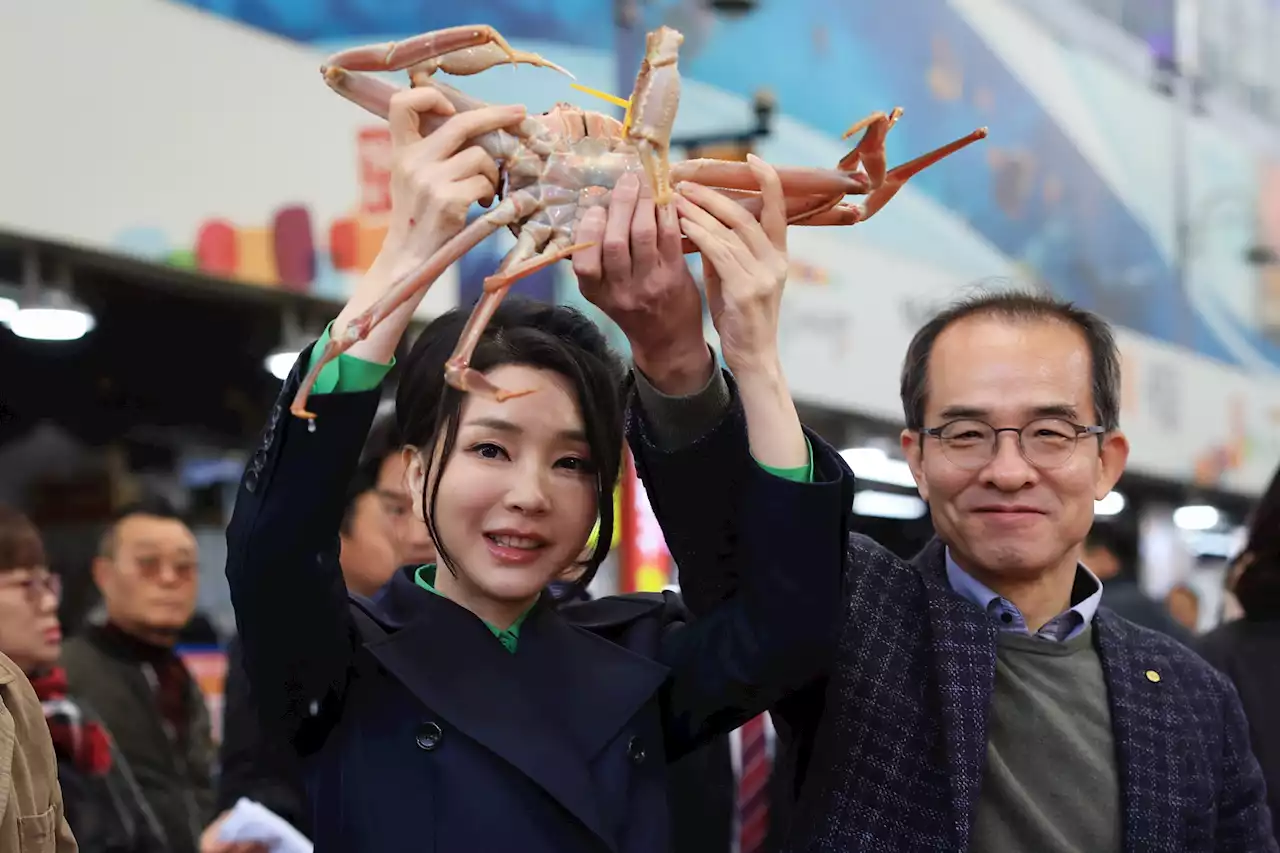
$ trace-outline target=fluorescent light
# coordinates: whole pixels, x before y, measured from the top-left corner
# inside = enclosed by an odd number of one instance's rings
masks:
[[[278,351],[268,355],[264,362],[265,367],[276,379],[283,381],[287,378],[294,364],[300,355],[300,351]]]
[[[34,307],[20,309],[9,319],[8,324],[14,334],[26,339],[48,341],[63,341],[78,340],[95,327],[95,320],[88,312],[72,308],[56,308]]]
[[[1173,516],[1174,525],[1183,530],[1201,531],[1212,529],[1219,523],[1220,515],[1216,508],[1208,505],[1189,505],[1181,507],[1174,511]]]
[[[872,447],[849,448],[840,453],[853,471],[856,478],[869,481],[916,490],[917,484],[906,461],[891,458],[882,450]]]
[[[1195,531],[1187,530],[1180,531],[1181,539],[1197,556],[1230,559],[1236,556],[1244,546],[1247,539],[1247,528],[1239,527],[1226,532]]]
[[[10,298],[0,297],[0,324],[8,325],[19,310],[19,306],[18,302]]]
[[[905,520],[923,518],[927,510],[927,505],[918,497],[887,492],[870,490],[856,492],[853,503],[854,514],[865,516]]]
[[[1111,491],[1101,500],[1095,502],[1095,515],[1104,516],[1113,516],[1122,512],[1126,505],[1126,501],[1124,497],[1121,493],[1115,491]]]

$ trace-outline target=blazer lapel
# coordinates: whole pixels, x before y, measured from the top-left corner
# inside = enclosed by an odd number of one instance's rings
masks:
[[[476,616],[450,601],[416,586],[406,572],[398,573],[374,609],[394,631],[385,638],[365,645],[369,652],[413,694],[469,737],[499,755],[548,792],[615,851],[618,841],[605,823],[589,770],[589,758],[648,701],[665,677],[665,668],[566,624],[546,597],[522,623],[518,653],[509,653]]]
[[[1184,716],[1174,705],[1175,688],[1168,680],[1174,676],[1164,659],[1143,659],[1138,656],[1128,628],[1105,609],[1100,609],[1094,623],[1095,639],[1108,690],[1122,799],[1125,850],[1142,850],[1157,840],[1135,835],[1139,827],[1169,827],[1172,839],[1178,838],[1171,829],[1180,825],[1176,805],[1179,782],[1179,757],[1182,751],[1175,723]]]
[[[912,561],[923,579],[927,599],[935,672],[937,676],[947,760],[951,783],[951,807],[963,837],[956,839],[957,849],[968,849],[968,832],[981,786],[986,757],[988,713],[994,688],[996,657],[996,629],[981,610],[952,592],[945,576],[945,550],[940,540],[935,539]]]

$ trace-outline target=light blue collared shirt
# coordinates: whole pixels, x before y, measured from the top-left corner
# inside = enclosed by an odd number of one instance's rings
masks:
[[[949,583],[954,591],[983,609],[996,622],[998,629],[1031,635],[1023,616],[1017,607],[969,575],[954,561],[948,548],[946,552],[946,570]],[[1100,604],[1103,588],[1101,581],[1084,565],[1080,563],[1073,586],[1073,597],[1077,586],[1084,585],[1093,590],[1087,597],[1050,620],[1032,636],[1057,642],[1065,641],[1081,634],[1091,622]]]

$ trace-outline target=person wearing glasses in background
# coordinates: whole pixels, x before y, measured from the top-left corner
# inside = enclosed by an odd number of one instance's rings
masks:
[[[0,653],[22,673],[15,679],[8,666],[0,667],[0,741],[16,742],[15,753],[24,760],[0,768],[0,851],[76,851],[84,853],[163,853],[166,849],[155,818],[143,798],[123,756],[116,751],[106,727],[78,697],[68,693],[66,674],[57,664],[63,647],[58,612],[61,590],[60,576],[50,573],[43,541],[35,525],[23,513],[0,505]],[[47,725],[47,733],[17,731],[12,721],[32,722],[23,712],[21,675],[30,682]],[[47,745],[51,739],[56,766],[42,772],[43,757],[38,736]],[[36,802],[31,791],[20,791],[22,784],[50,790]]]
[[[1187,853],[1276,851],[1262,778],[1236,689],[1187,647],[1111,613],[1102,584],[1081,562],[1082,545],[1094,519],[1094,506],[1120,478],[1130,449],[1120,426],[1120,359],[1111,330],[1100,317],[1041,294],[980,294],[939,313],[915,335],[902,369],[903,449],[938,535],[913,561],[904,561],[866,536],[849,536],[843,626],[817,683],[770,709],[784,748],[777,767],[793,800],[783,849],[813,851],[1179,851]],[[684,351],[702,352],[700,382],[667,383],[657,371],[636,377],[641,398],[676,397],[694,440],[663,447],[654,422],[634,444],[659,460],[636,458],[649,471],[645,485],[678,568],[684,601],[698,614],[737,590],[732,561],[742,534],[737,504],[747,453],[737,391],[714,365],[696,331]],[[654,324],[670,330],[697,326],[676,315],[682,296],[652,282],[643,290]]]
[[[83,698],[106,722],[164,833],[165,853],[197,853],[199,837],[215,816],[214,768],[216,756],[207,704],[199,687],[174,647],[195,611],[199,579],[198,546],[192,531],[170,504],[154,497],[122,509],[103,536],[91,568],[93,579],[102,596],[106,623],[92,625],[64,645],[62,659],[72,694]],[[254,847],[225,845],[216,853],[250,853]]]

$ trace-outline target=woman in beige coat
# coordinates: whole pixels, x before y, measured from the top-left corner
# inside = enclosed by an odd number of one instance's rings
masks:
[[[77,844],[65,819],[62,796],[58,782],[54,749],[41,705],[31,685],[19,667],[7,656],[0,654],[0,851],[7,853],[77,853]]]

